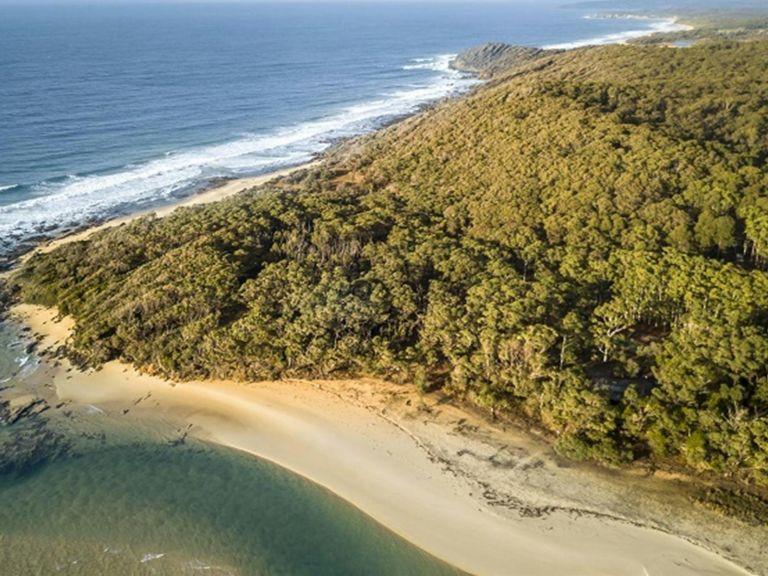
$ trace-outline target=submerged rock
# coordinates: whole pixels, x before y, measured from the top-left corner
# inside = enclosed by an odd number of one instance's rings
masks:
[[[0,434],[0,476],[8,474],[20,474],[31,470],[40,465],[62,456],[69,454],[70,445],[63,435],[54,430],[41,418],[12,431],[5,431]]]
[[[31,394],[27,394],[4,400],[0,400],[0,423],[8,425],[13,424],[23,417],[33,416],[41,413],[49,409],[49,404],[43,399]]]

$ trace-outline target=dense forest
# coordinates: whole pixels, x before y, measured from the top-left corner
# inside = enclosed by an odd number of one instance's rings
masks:
[[[768,486],[768,131],[768,42],[706,44],[689,48],[611,46],[560,53],[501,75],[470,94],[342,147],[318,167],[212,205],[181,209],[165,219],[146,217],[31,258],[16,275],[12,286],[22,300],[56,307],[78,320],[72,350],[91,365],[120,357],[148,371],[180,379],[207,377],[242,379],[371,374],[456,394],[499,412],[522,414],[551,431],[561,454],[610,462],[647,458]]]

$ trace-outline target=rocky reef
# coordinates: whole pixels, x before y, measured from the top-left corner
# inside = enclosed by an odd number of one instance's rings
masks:
[[[4,391],[0,401],[0,477],[9,474],[23,474],[46,462],[69,453],[69,443],[60,431],[56,430],[42,414],[51,408],[48,400],[35,393],[11,387]]]
[[[22,474],[32,470],[38,466],[70,453],[70,444],[62,434],[50,427],[44,418],[38,418],[30,419],[22,418],[17,424],[0,428],[0,477],[10,474]]]
[[[26,394],[8,399],[0,399],[0,424],[10,425],[15,423],[24,417],[30,417],[41,413],[47,410],[49,406],[46,400],[31,394]]]

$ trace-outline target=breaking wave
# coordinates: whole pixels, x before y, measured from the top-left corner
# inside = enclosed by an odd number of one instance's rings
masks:
[[[375,128],[392,119],[415,112],[422,106],[467,89],[478,81],[449,68],[452,55],[439,55],[434,57],[417,59],[402,68],[413,71],[413,82],[405,88],[383,94],[378,98],[347,107],[320,119],[281,128],[266,133],[246,134],[229,142],[168,153],[151,161],[123,167],[108,173],[85,175],[71,175],[61,179],[34,185],[26,199],[0,206],[0,254],[12,251],[22,242],[36,236],[51,236],[85,223],[158,205],[199,189],[215,178],[262,174],[308,161],[341,138],[357,135]]]

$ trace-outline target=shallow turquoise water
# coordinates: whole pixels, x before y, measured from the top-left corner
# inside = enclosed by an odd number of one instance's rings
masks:
[[[456,570],[421,551],[326,490],[272,464],[229,450],[198,443],[176,446],[153,444],[107,447],[45,465],[21,477],[0,477],[0,571],[4,574],[121,574],[364,575],[458,575]]]
[[[10,426],[0,426],[0,459],[6,459],[31,437],[40,437],[39,426],[62,436],[70,447],[70,453],[20,474],[0,474],[0,576],[19,576],[59,574],[93,576],[163,575],[399,575],[455,575],[459,572],[407,542],[331,492],[273,464],[233,450],[196,441],[174,446],[167,439],[180,437],[172,422],[126,421],[87,407],[66,406]],[[0,379],[20,393],[45,392],[47,377],[35,354],[25,351],[29,341],[14,324],[0,322]]]

